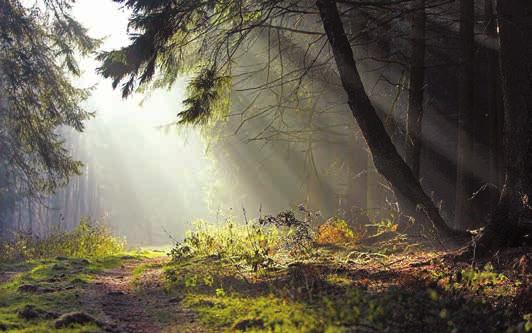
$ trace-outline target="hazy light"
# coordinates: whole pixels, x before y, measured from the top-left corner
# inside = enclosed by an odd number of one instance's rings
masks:
[[[80,65],[84,73],[77,83],[84,87],[95,87],[86,105],[88,109],[96,112],[96,117],[88,122],[86,130],[80,139],[81,145],[74,148],[73,154],[86,163],[89,182],[96,182],[110,223],[116,230],[134,241],[153,242],[168,240],[163,232],[163,228],[180,236],[193,218],[208,217],[205,188],[212,163],[205,156],[206,146],[195,129],[186,129],[166,131],[159,127],[175,122],[184,97],[185,79],[181,79],[169,90],[156,91],[147,96],[136,94],[126,100],[122,99],[120,89],[113,90],[110,81],[99,77],[95,71],[99,64],[93,59],[83,59]],[[115,49],[128,44],[127,29],[128,13],[114,2],[107,0],[82,0],[75,3],[74,15],[89,31],[92,37],[104,38],[103,50]],[[148,237],[145,233],[154,233]]]

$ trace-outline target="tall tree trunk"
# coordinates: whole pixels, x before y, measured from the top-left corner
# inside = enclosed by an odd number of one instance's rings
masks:
[[[365,91],[353,56],[353,52],[345,33],[336,4],[335,0],[317,0],[317,6],[319,10],[323,26],[328,38],[335,60],[343,86],[348,98],[348,103],[354,117],[358,124],[371,152],[376,169],[391,183],[398,198],[406,199],[400,202],[402,209],[406,209],[408,213],[415,214],[416,208],[420,208],[433,226],[439,231],[450,234],[454,233],[446,224],[439,214],[438,210],[432,201],[424,192],[419,182],[410,169],[398,153],[368,97]]]
[[[420,169],[420,157],[422,145],[422,128],[423,108],[425,65],[425,29],[426,23],[425,0],[416,0],[413,4],[412,22],[411,29],[411,37],[412,51],[410,61],[409,90],[409,95],[407,117],[407,125],[405,158],[414,175],[419,179]]]
[[[33,218],[33,213],[32,202],[30,197],[28,197],[27,199],[27,203],[28,221],[28,233],[31,235],[33,235],[34,231]]]
[[[500,64],[505,111],[505,146],[506,150],[505,173],[505,182],[500,199],[492,218],[477,243],[478,247],[483,251],[495,249],[504,246],[518,245],[524,235],[532,232],[532,213],[530,199],[532,195],[532,132],[532,65],[530,61],[532,54],[532,3],[528,0],[499,0],[497,6],[500,49]]]
[[[473,156],[472,125],[472,114],[474,110],[474,0],[461,0],[460,5],[460,50],[461,48],[459,83],[458,135],[457,146],[457,169],[456,192],[455,215],[455,227],[465,229],[473,228],[478,224],[472,219],[471,208],[471,202],[470,198],[474,191],[472,183]]]
[[[386,196],[379,184],[382,177],[375,172],[375,168],[370,158],[370,154],[364,145],[360,152],[356,152],[354,157],[360,164],[358,170],[360,176],[356,190],[364,192],[360,207],[366,210],[360,216],[361,224],[366,224],[377,217],[378,210],[374,209],[377,206],[382,206],[386,201]],[[357,59],[370,59],[369,47],[371,43],[368,31],[368,17],[367,13],[362,13],[351,13],[348,23],[346,25],[349,32],[349,38],[355,40],[355,44],[364,45],[366,47],[359,47],[354,49],[354,57]],[[394,121],[390,122],[384,122],[384,126],[388,133],[394,133],[392,126]]]
[[[23,229],[22,211],[22,202],[17,202],[16,208],[17,210],[17,226],[16,230],[18,231],[22,231]],[[0,235],[1,237],[1,233]]]
[[[62,220],[63,230],[68,231],[69,229],[69,225],[71,213],[71,201],[70,203],[72,188],[72,179],[66,186],[65,190],[64,188],[65,193],[65,197],[63,209],[63,215]]]
[[[500,88],[498,83],[499,79],[498,71],[499,65],[497,51],[486,47],[486,52],[487,66],[485,70],[487,80],[486,103],[486,112],[488,120],[488,133],[487,133],[489,165],[489,180],[499,191],[490,190],[490,202],[493,206],[498,200],[503,183],[501,180],[501,162],[503,154],[501,140],[503,133],[502,126],[504,119],[503,108],[499,108]],[[494,13],[493,0],[485,0],[484,5],[485,27],[486,37],[491,40],[497,40],[497,27]]]

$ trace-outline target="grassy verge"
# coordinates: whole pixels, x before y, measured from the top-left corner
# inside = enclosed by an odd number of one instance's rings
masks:
[[[0,244],[0,331],[19,332],[78,332],[101,331],[103,323],[96,320],[101,314],[95,312],[97,308],[85,303],[83,294],[96,276],[105,270],[120,266],[126,260],[138,260],[158,256],[162,253],[148,250],[125,252],[125,242],[113,236],[106,227],[83,219],[77,228],[68,232],[57,232],[44,239],[26,235],[17,235],[13,238]],[[61,321],[60,315],[81,311],[92,317],[84,319],[82,314],[77,319],[72,317],[69,322]]]
[[[59,315],[75,311],[84,311],[95,317],[100,316],[87,304],[82,304],[81,295],[96,276],[105,270],[119,267],[126,260],[138,260],[159,255],[153,252],[136,251],[89,259],[84,258],[62,257],[47,259],[30,260],[20,263],[13,263],[0,265],[0,270],[4,272],[15,272],[9,280],[0,285],[0,331],[5,330],[12,332],[47,332],[51,331],[64,332],[82,332],[99,331],[97,325],[90,323],[78,325],[75,324],[66,328],[56,329],[55,325]]]
[[[12,238],[0,241],[0,263],[19,262],[26,260],[37,259],[52,258],[57,256],[76,257],[84,258],[91,257],[103,257],[115,254],[124,251],[126,246],[125,241],[113,235],[106,225],[100,224],[83,218],[74,230],[68,231],[57,231],[44,238],[37,237],[30,234],[20,233],[14,234]]]
[[[531,309],[526,287],[531,276],[530,271],[516,270],[512,259],[516,254],[507,254],[508,262],[500,261],[496,264],[485,262],[474,266],[453,264],[446,261],[444,254],[419,244],[415,246],[402,235],[367,246],[351,242],[344,242],[346,233],[341,237],[322,237],[328,240],[325,245],[309,239],[305,253],[279,249],[288,230],[281,229],[259,232],[258,236],[250,235],[246,230],[258,231],[249,226],[233,227],[204,227],[176,247],[173,259],[165,268],[167,289],[178,297],[182,304],[196,312],[205,326],[217,330],[236,332],[521,332],[532,331]],[[256,237],[269,237],[262,248]],[[259,266],[249,255],[261,254]],[[232,246],[231,251],[219,251],[226,248],[225,244]],[[334,235],[337,230],[328,230],[328,235]],[[335,239],[342,239],[341,243],[335,244]]]

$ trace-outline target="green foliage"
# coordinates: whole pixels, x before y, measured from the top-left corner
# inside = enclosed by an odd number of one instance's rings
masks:
[[[105,225],[90,222],[88,219],[82,219],[77,227],[73,230],[69,232],[64,232],[58,231],[43,239],[37,238],[31,235],[19,234],[11,241],[4,241],[0,243],[0,262],[18,261],[30,259],[51,258],[58,256],[87,258],[102,257],[112,255],[122,252],[125,248],[125,241],[115,237]]]
[[[445,270],[442,263],[433,258],[422,264],[432,266],[429,271],[420,267],[417,275],[412,272],[418,269],[408,260],[410,254],[395,255],[388,259],[382,248],[354,247],[317,247],[313,257],[303,257],[282,250],[288,235],[286,228],[307,224],[290,214],[282,213],[277,216],[264,218],[270,222],[258,224],[276,230],[272,242],[274,250],[268,255],[276,265],[268,269],[255,271],[241,269],[243,263],[253,266],[242,258],[243,248],[253,246],[237,238],[248,238],[247,232],[235,232],[235,226],[222,228],[205,226],[185,243],[190,246],[165,267],[168,292],[184,297],[183,303],[199,314],[201,322],[211,328],[239,332],[348,332],[359,331],[382,332],[423,332],[429,329],[436,332],[527,332],[530,328],[530,317],[521,315],[508,306],[510,290],[491,295],[492,302],[486,301],[488,296],[479,292],[484,288],[505,284],[508,278],[488,264],[481,269],[466,268],[450,271]],[[333,258],[343,256],[347,251],[368,254],[363,261],[341,263]],[[352,237],[345,221],[334,218],[327,221]],[[393,223],[379,223],[379,235],[394,229]],[[230,255],[218,246],[234,247]],[[402,265],[400,269],[387,268],[398,263]],[[431,273],[437,281],[426,279]],[[385,239],[383,244],[390,244],[391,240]],[[238,228],[246,228],[250,225],[243,225]],[[215,234],[221,231],[225,236]],[[440,283],[444,278],[447,284]]]
[[[431,278],[439,284],[443,288],[448,291],[455,291],[459,290],[472,292],[480,295],[492,297],[503,296],[511,293],[511,286],[506,284],[508,277],[504,273],[495,271],[491,263],[487,263],[482,268],[472,267],[461,268],[461,269],[454,271],[431,271]]]
[[[91,52],[99,45],[99,41],[88,37],[84,28],[69,15],[73,0],[50,0],[28,8],[17,0],[0,0],[0,89],[2,93],[0,100],[0,143],[2,147],[2,163],[0,167],[0,179],[2,179],[2,190],[7,188],[22,195],[50,192],[65,183],[69,177],[80,172],[81,163],[73,160],[63,145],[59,129],[72,128],[78,131],[83,130],[85,120],[92,115],[80,106],[88,96],[89,90],[74,87],[70,74],[80,75],[75,58],[76,53],[87,54]]]
[[[507,280],[507,278],[504,274],[495,272],[493,270],[493,266],[490,264],[486,264],[483,269],[477,269],[473,268],[463,269],[457,274],[458,279],[457,284],[463,284],[464,286],[473,290],[477,290],[485,286],[492,286],[498,284]]]
[[[532,313],[530,313],[523,316],[523,321],[508,329],[506,333],[523,333],[532,332]]]
[[[198,125],[205,124],[210,120],[215,121],[221,119],[227,115],[229,108],[229,103],[231,88],[231,79],[227,76],[217,76],[215,70],[211,69],[204,69],[191,81],[187,89],[188,97],[184,102],[185,110],[179,113],[180,123],[185,124],[194,124]]]
[[[387,232],[396,232],[398,226],[396,222],[393,218],[384,218],[372,224],[367,224],[366,227],[375,229],[375,234],[381,234]]]
[[[261,218],[257,221],[246,222],[245,224],[238,224],[229,219],[224,223],[220,225],[209,224],[204,221],[197,221],[194,225],[194,230],[188,233],[183,241],[177,243],[169,253],[174,262],[194,257],[207,257],[212,256],[226,259],[236,264],[244,264],[256,272],[261,268],[271,267],[274,262],[272,258],[276,253],[285,252],[292,258],[298,258],[302,256],[309,256],[312,252],[314,240],[314,235],[308,219],[303,220],[296,218],[293,211],[284,211],[275,216],[269,215]]]
[[[209,224],[204,221],[197,221],[194,225],[195,229],[187,234],[184,240],[178,243],[169,253],[173,261],[178,261],[192,257],[202,257],[215,256],[221,258],[225,258],[237,263],[243,262],[249,266],[255,271],[262,267],[268,267],[272,264],[271,256],[277,249],[279,245],[279,229],[264,227],[254,223],[244,224],[238,224],[229,220],[221,225],[213,225]]]
[[[233,59],[238,56],[239,49],[253,32],[272,17],[281,10],[271,1],[176,1],[115,0],[131,10],[130,26],[135,32],[131,37],[131,44],[120,49],[101,53],[98,58],[102,64],[98,71],[105,77],[113,79],[113,87],[120,85],[124,98],[138,89],[166,87],[172,85],[180,74],[192,74],[196,77],[191,82],[185,102],[186,110],[180,113],[181,123],[204,124],[210,119],[223,117],[228,104],[231,82],[230,78]]]

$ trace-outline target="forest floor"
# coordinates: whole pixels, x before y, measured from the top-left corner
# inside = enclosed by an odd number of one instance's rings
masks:
[[[523,248],[504,251],[487,260],[470,263],[454,263],[450,251],[407,246],[390,252],[390,243],[383,247],[320,247],[312,258],[298,261],[282,262],[266,271],[258,272],[218,257],[193,257],[174,263],[162,252],[139,252],[91,260],[80,258],[58,258],[0,265],[0,331],[23,332],[213,332],[227,331],[272,332],[532,332],[532,248]]]
[[[97,259],[93,261],[82,258],[60,258],[31,261],[0,266],[0,331],[17,332],[162,332],[203,332],[194,313],[176,305],[175,298],[165,291],[161,268],[168,262],[168,258],[163,252],[143,251]]]

